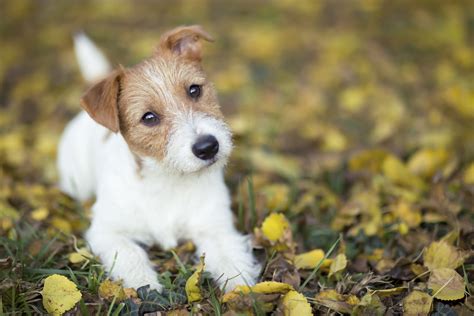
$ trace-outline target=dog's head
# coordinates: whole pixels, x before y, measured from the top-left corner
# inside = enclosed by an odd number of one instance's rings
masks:
[[[224,122],[213,84],[209,82],[201,66],[201,40],[213,40],[200,26],[189,26],[174,29],[163,35],[152,57],[130,68],[116,70],[106,78],[89,89],[82,98],[81,105],[94,120],[116,133],[120,132],[134,154],[143,159],[153,159],[180,173],[196,172],[214,164],[221,165],[225,164],[232,148],[231,133]]]

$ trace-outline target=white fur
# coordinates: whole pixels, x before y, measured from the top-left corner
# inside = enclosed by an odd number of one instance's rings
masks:
[[[166,249],[177,246],[179,240],[190,239],[197,245],[197,255],[205,254],[206,268],[222,287],[227,282],[226,291],[240,284],[254,284],[260,270],[253,257],[248,239],[237,232],[233,225],[230,197],[223,178],[223,169],[231,148],[231,135],[225,124],[219,120],[196,112],[189,112],[177,118],[169,140],[165,159],[161,162],[149,157],[144,157],[140,173],[135,159],[121,134],[113,134],[92,120],[86,113],[82,112],[67,126],[59,145],[58,164],[60,175],[60,186],[63,191],[80,200],[85,200],[95,195],[97,199],[93,207],[93,220],[85,236],[92,250],[100,259],[113,278],[123,280],[126,287],[138,287],[148,284],[160,291],[161,286],[145,250],[138,243],[146,245],[157,244]],[[214,163],[210,164],[194,156],[191,149],[192,145],[199,136],[212,133],[219,141],[220,147]]]
[[[84,78],[89,82],[93,82],[98,80],[111,71],[111,67],[109,63],[104,55],[101,51],[84,33],[81,32],[74,35],[74,46],[76,57],[80,67],[81,72]]]

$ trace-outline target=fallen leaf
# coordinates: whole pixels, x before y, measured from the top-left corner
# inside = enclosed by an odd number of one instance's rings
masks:
[[[351,313],[355,305],[356,305],[361,301],[354,295],[343,295],[339,293],[334,290],[330,289],[331,290],[325,290],[318,293],[315,297],[316,302],[333,310],[339,313]]]
[[[391,181],[396,184],[416,189],[420,189],[424,188],[424,183],[406,167],[406,165],[400,160],[396,157],[391,155],[386,157],[384,161],[382,166],[383,174]]]
[[[464,263],[465,256],[463,253],[445,241],[441,240],[442,241],[432,242],[425,251],[423,256],[424,264],[427,268],[431,270],[439,268],[448,268],[455,269]]]
[[[396,217],[403,221],[408,227],[412,228],[416,228],[421,224],[422,218],[421,211],[417,208],[413,207],[413,205],[405,201],[400,201],[392,206],[392,211]]]
[[[465,184],[469,184],[470,185],[474,184],[474,162],[471,162],[466,168],[463,173],[463,180]]]
[[[425,315],[429,315],[433,299],[429,294],[420,291],[414,290],[416,291],[411,292],[408,296],[403,299],[403,309],[404,315],[411,316],[419,315],[420,316]]]
[[[196,268],[196,270],[189,278],[186,282],[185,288],[188,300],[188,302],[193,302],[198,301],[202,299],[202,296],[200,286],[199,286],[203,270],[204,270],[205,266],[204,260],[204,256],[200,256],[200,262]]]
[[[45,220],[48,216],[49,215],[49,211],[48,209],[44,207],[41,207],[31,212],[31,218],[37,221],[41,221]]]
[[[368,293],[363,296],[359,303],[355,306],[351,315],[356,316],[374,315],[381,316],[385,314],[386,308],[381,301],[378,295]]]
[[[268,185],[262,188],[261,192],[265,195],[266,201],[266,206],[269,210],[274,211],[282,211],[288,209],[289,203],[290,190],[289,186],[281,183],[277,183],[279,184],[274,184]]]
[[[433,292],[433,296],[438,299],[443,300],[457,300],[463,298],[465,294],[465,288],[464,279],[455,270],[448,268],[437,268],[432,271],[430,277],[428,281],[428,286]]]
[[[311,306],[308,302],[304,295],[293,290],[291,290],[283,296],[282,303],[282,308],[285,316],[303,316],[312,315],[312,310]]]
[[[122,286],[122,282],[118,281],[112,281],[107,279],[101,283],[98,290],[99,296],[109,301],[112,301],[115,297],[116,301],[120,301],[124,300],[128,297],[127,296]]]
[[[283,294],[294,289],[291,285],[285,283],[270,281],[264,281],[257,284],[253,286],[249,286],[245,285],[238,286],[230,292],[225,294],[222,299],[224,303],[230,300],[243,294],[256,293],[268,294],[277,293]]]
[[[68,258],[70,262],[74,264],[76,263],[80,263],[85,261],[88,260],[94,256],[89,252],[87,248],[83,247],[83,248],[78,249],[78,251],[73,253],[70,253]]]
[[[383,163],[386,157],[390,155],[387,151],[380,149],[374,149],[370,150],[365,150],[357,153],[350,158],[349,163],[349,170],[354,172],[363,171],[369,171],[375,173],[381,172]]]
[[[80,300],[82,296],[76,285],[67,278],[60,275],[55,274],[50,276],[45,279],[43,289],[41,293],[43,297],[43,305],[48,312],[54,315],[61,315],[67,311],[73,308],[76,304]]]
[[[320,261],[324,259],[324,261],[322,262],[321,267],[326,268],[330,266],[333,260],[329,259],[325,259],[324,258],[325,254],[323,250],[319,249],[316,249],[311,251],[297,255],[295,256],[294,263],[298,270],[299,269],[313,269],[318,265]]]
[[[56,216],[52,218],[51,222],[51,226],[59,230],[64,233],[69,234],[72,232],[72,228],[71,223],[67,220],[63,218]]]
[[[289,228],[289,223],[283,214],[279,213],[271,213],[263,222],[261,228],[263,234],[268,240],[273,241],[277,241],[284,236],[285,231]]]
[[[436,172],[441,170],[447,163],[449,158],[449,154],[447,150],[443,148],[434,149],[432,148],[425,148],[419,150],[412,156],[408,162],[408,169],[414,174],[420,176],[424,178],[429,178],[433,177]]]
[[[347,265],[347,259],[345,255],[346,254],[338,254],[334,259],[331,264],[330,266],[329,277],[345,269]]]
[[[401,293],[407,289],[406,287],[394,287],[394,288],[378,290],[370,291],[371,294],[375,294],[380,297],[387,297],[400,294]]]

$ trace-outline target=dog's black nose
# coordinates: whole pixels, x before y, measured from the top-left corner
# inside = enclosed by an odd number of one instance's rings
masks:
[[[219,149],[219,144],[217,140],[214,136],[210,135],[206,135],[199,137],[195,144],[192,147],[192,151],[196,157],[197,157],[203,160],[207,160],[213,158],[217,153]]]

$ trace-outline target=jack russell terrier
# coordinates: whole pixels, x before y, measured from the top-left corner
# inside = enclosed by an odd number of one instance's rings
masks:
[[[241,284],[254,284],[260,272],[260,267],[253,257],[248,238],[240,234],[234,227],[230,196],[223,177],[223,170],[232,148],[231,132],[223,119],[214,86],[206,76],[201,65],[201,39],[212,41],[211,37],[199,26],[187,26],[174,29],[164,34],[151,57],[130,68],[119,68],[110,72],[108,62],[97,47],[84,34],[75,36],[75,48],[82,73],[87,81],[103,78],[86,91],[81,100],[83,111],[68,124],[59,143],[58,163],[61,190],[81,201],[96,197],[91,225],[85,236],[94,254],[98,256],[112,278],[123,280],[124,286],[136,288],[146,285],[158,290],[162,289],[153,266],[141,245],[159,244],[164,249],[175,247],[180,240],[190,239],[197,245],[197,255],[205,254],[206,269],[222,288],[225,284],[227,291]]]

